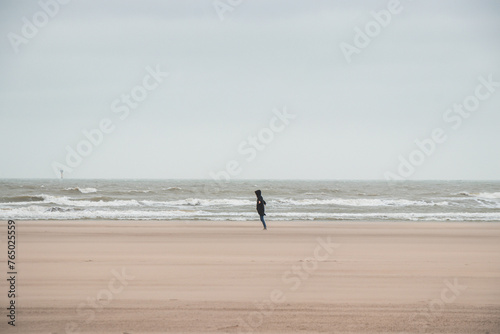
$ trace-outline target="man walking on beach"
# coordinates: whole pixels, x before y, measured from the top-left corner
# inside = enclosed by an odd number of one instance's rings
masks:
[[[264,219],[265,213],[265,207],[266,203],[261,195],[261,190],[256,190],[255,193],[257,197],[257,204],[256,208],[259,215],[260,215],[260,219],[263,225],[263,230],[267,230],[266,224]]]

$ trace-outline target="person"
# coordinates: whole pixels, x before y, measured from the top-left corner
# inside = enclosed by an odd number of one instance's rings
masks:
[[[257,197],[257,203],[256,208],[259,215],[264,228],[263,229],[263,230],[267,230],[267,227],[264,219],[265,213],[265,207],[266,203],[261,195],[261,190],[256,190],[255,193]]]

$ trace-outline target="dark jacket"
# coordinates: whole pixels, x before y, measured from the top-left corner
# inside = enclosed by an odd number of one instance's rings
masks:
[[[257,197],[257,202],[256,209],[260,216],[264,216],[265,214],[265,207],[266,203],[261,195],[261,191],[260,190],[256,190],[255,193]]]

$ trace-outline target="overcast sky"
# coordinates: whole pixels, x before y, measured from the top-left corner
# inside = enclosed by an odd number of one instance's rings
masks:
[[[74,0],[64,5],[54,0],[31,1],[3,0],[0,4],[0,178],[55,178],[58,169],[65,169],[65,178],[209,178],[224,171],[233,179],[383,179],[389,176],[407,179],[500,179],[500,2],[496,1],[469,1],[401,0],[398,5],[389,1],[351,1],[231,0],[211,1],[119,0],[114,1]],[[82,131],[91,131],[93,144]]]

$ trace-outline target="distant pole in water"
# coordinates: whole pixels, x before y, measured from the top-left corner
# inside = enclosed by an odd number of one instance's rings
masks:
[[[63,176],[64,170],[61,169],[60,172],[60,178],[63,179]]]

